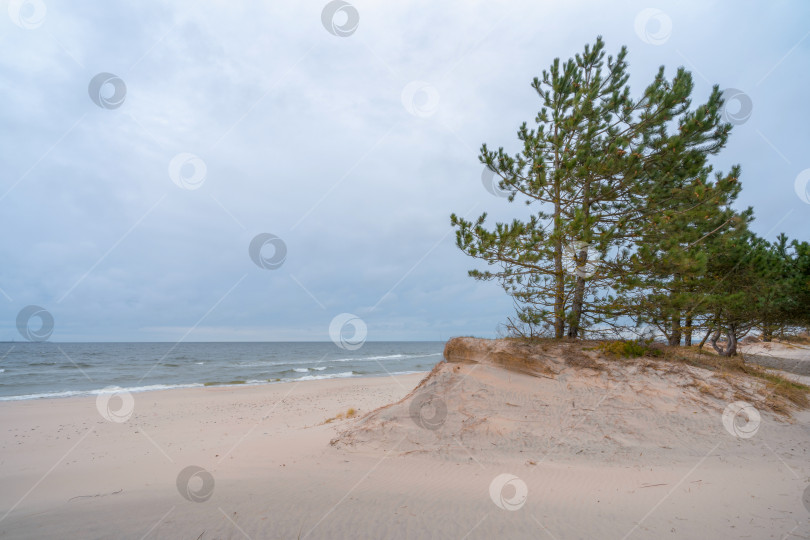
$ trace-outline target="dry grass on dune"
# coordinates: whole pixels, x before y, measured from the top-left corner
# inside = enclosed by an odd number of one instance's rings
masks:
[[[808,406],[808,387],[742,361],[661,346],[646,346],[640,351],[623,343],[558,340],[488,340],[457,337],[446,344],[444,359],[408,396],[396,403],[378,409],[352,422],[332,442],[333,446],[412,453],[428,453],[463,459],[485,459],[491,454],[525,452],[532,455],[553,450],[567,456],[599,454],[607,459],[635,456],[688,455],[724,434],[720,416],[731,402],[744,401],[781,422],[790,421],[791,412]]]
[[[745,356],[722,357],[704,349],[660,346],[662,362],[692,366],[708,370],[727,383],[739,398],[747,398],[763,409],[789,416],[792,410],[810,408],[810,387],[760,366],[756,362],[746,361]],[[760,392],[745,392],[752,382]],[[710,388],[707,392],[717,394],[719,388]],[[696,381],[699,385],[708,386],[701,381]]]
[[[598,371],[609,371],[612,377],[621,377],[621,368],[633,367],[665,373],[689,373],[683,366],[690,366],[708,370],[730,387],[724,389],[722,384],[709,384],[692,376],[695,387],[702,392],[722,399],[728,397],[728,392],[757,401],[765,409],[784,414],[795,408],[804,409],[810,407],[810,387],[769,371],[754,363],[746,362],[743,356],[721,357],[704,349],[676,347],[660,344],[641,344],[631,341],[589,340],[559,340],[547,338],[531,340],[517,339],[504,340],[511,344],[507,351],[497,350],[489,355],[491,360],[505,369],[534,376],[547,376],[555,374],[546,361],[552,358],[560,359],[569,367],[590,369]],[[445,356],[457,362],[469,354],[459,340],[450,340],[445,350]],[[758,396],[747,392],[748,385],[752,382],[764,385],[764,396]]]
[[[709,370],[733,386],[739,392],[743,391],[739,388],[752,381],[764,385],[764,396],[760,396],[758,400],[763,408],[785,415],[796,408],[803,409],[810,407],[810,387],[765,369],[755,363],[746,362],[743,356],[723,357],[694,348],[686,349],[671,347],[665,347],[663,360],[698,367]],[[749,396],[757,401],[758,396]]]

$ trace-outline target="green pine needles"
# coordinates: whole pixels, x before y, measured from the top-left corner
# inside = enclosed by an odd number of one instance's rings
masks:
[[[474,279],[498,281],[515,300],[517,315],[506,324],[513,334],[578,338],[647,324],[656,329],[672,344],[691,344],[695,330],[712,332],[715,346],[722,334],[728,347],[752,327],[773,329],[808,322],[807,309],[782,304],[793,302],[800,289],[807,298],[808,280],[807,243],[781,241],[777,247],[755,237],[748,229],[753,210],[736,211],[732,206],[741,189],[739,166],[726,173],[714,172],[708,160],[725,146],[732,126],[721,119],[722,94],[716,85],[704,103],[692,104],[693,76],[682,67],[668,80],[663,66],[639,97],[634,97],[628,84],[627,50],[623,47],[615,57],[606,55],[602,37],[565,63],[558,59],[531,84],[542,103],[531,127],[524,122],[516,133],[523,149],[513,154],[482,145],[479,160],[497,175],[499,188],[509,193],[509,202],[523,201],[533,209],[530,218],[486,227],[486,214],[471,222],[451,214],[458,247],[468,255],[486,262],[487,270],[470,270]],[[767,299],[752,288],[755,273],[758,284],[769,283]],[[762,270],[781,257],[785,265],[780,271]],[[723,347],[721,354],[734,354]]]

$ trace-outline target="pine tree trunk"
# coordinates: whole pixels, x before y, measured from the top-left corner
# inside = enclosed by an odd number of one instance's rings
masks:
[[[716,352],[721,355],[723,354],[723,350],[719,347],[717,343],[719,339],[721,331],[719,324],[718,324],[711,338],[710,343]]]
[[[697,348],[702,349],[706,342],[713,329],[714,328],[710,327],[699,344]]]
[[[555,338],[562,339],[565,331],[565,322],[564,303],[565,299],[564,288],[564,278],[562,243],[561,194],[559,178],[554,178],[554,234],[555,232],[554,245],[555,283],[555,299],[554,306],[555,328]],[[555,169],[556,171],[560,160],[558,151],[555,147]],[[558,135],[558,127],[555,126],[554,131],[555,141]]]
[[[725,357],[735,356],[737,348],[736,325],[732,323],[728,327],[726,331],[727,342],[725,347],[720,347],[717,342],[718,342],[721,332],[720,326],[718,326],[713,335],[711,341],[712,346],[719,355]]]
[[[577,338],[579,333],[584,302],[585,280],[587,276],[577,275],[572,306],[572,315],[568,335],[571,338]],[[585,227],[589,227],[588,223],[590,216],[590,208],[591,204],[590,195],[591,180],[589,178],[585,180],[582,195],[582,209],[583,221]],[[585,244],[584,248],[580,249],[575,255],[575,268],[581,271],[579,273],[587,271],[589,246]],[[590,236],[583,235],[584,239]]]
[[[693,322],[691,313],[686,315],[685,321],[684,336],[684,345],[691,348],[692,342],[692,337],[693,331],[692,324]]]
[[[668,337],[668,341],[670,346],[679,346],[681,341],[682,333],[680,322],[680,317],[681,316],[677,315],[672,317],[671,333]]]
[[[564,273],[562,257],[562,242],[559,237],[555,242],[554,260],[555,264],[555,301],[554,305],[555,329],[555,338],[559,339],[563,338],[565,329],[564,310]]]
[[[568,337],[573,338],[578,337],[584,298],[585,280],[584,278],[578,276],[576,280],[574,296],[572,303],[572,319],[568,331]]]
[[[730,324],[726,334],[728,340],[726,348],[726,353],[723,355],[728,357],[736,355],[737,349],[736,324]]]

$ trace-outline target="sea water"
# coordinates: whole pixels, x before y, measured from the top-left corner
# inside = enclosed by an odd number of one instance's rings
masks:
[[[212,343],[104,343],[0,342],[0,401],[90,395],[96,394],[113,385],[134,392],[174,388],[246,384],[268,384],[323,379],[393,375],[430,371],[442,358],[443,342],[367,342],[355,350],[342,349],[331,342]]]

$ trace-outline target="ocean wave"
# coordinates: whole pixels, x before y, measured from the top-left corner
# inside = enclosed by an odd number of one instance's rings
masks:
[[[352,377],[358,375],[353,371],[344,372],[331,374],[319,375],[308,375],[296,378],[281,379],[285,382],[301,381],[318,380],[338,378],[347,378]]]
[[[11,396],[6,396],[0,397],[0,401],[15,401],[37,399],[57,398],[68,397],[81,397],[125,391],[132,393],[146,392],[149,391],[174,389],[198,387],[204,386],[200,383],[191,383],[187,384],[158,384],[152,385],[111,389],[107,388],[80,391],[80,390],[73,391],[49,392]]]
[[[235,365],[239,367],[259,367],[280,366],[294,364],[299,364],[307,362],[277,362],[236,362]]]
[[[346,362],[375,361],[380,360],[407,359],[431,357],[435,356],[439,356],[443,353],[432,353],[430,354],[414,354],[410,355],[404,354],[400,354],[376,356],[360,357],[342,358],[330,360],[328,361],[337,362]]]
[[[265,367],[301,365],[315,362],[327,364],[331,362],[358,362],[388,360],[404,360],[408,359],[433,357],[442,355],[442,353],[430,353],[428,354],[399,354],[385,355],[348,357],[333,359],[326,359],[322,358],[317,360],[312,358],[298,361],[271,361],[249,362],[236,362],[235,365],[241,367]]]
[[[85,397],[124,391],[135,393],[152,391],[217,386],[256,385],[283,382],[294,382],[370,376],[385,376],[389,374],[378,374],[359,371],[347,371],[338,373],[315,375],[309,375],[280,379],[255,379],[245,380],[219,381],[200,383],[170,384],[158,384],[111,389],[108,387],[99,389],[37,393],[21,395],[0,397],[0,401],[21,401],[25,400],[76,397]],[[406,375],[420,373],[427,373],[427,371],[395,371],[389,375]],[[327,369],[324,367],[320,368],[316,367],[316,370]]]
[[[291,370],[287,370],[284,372],[290,372],[290,371],[298,373],[307,373],[311,371],[321,371],[325,370],[329,367],[327,366],[312,366],[314,367],[294,368]]]
[[[429,373],[429,371],[423,370],[418,370],[416,371],[406,371],[392,372],[391,375],[405,375],[423,373]]]

